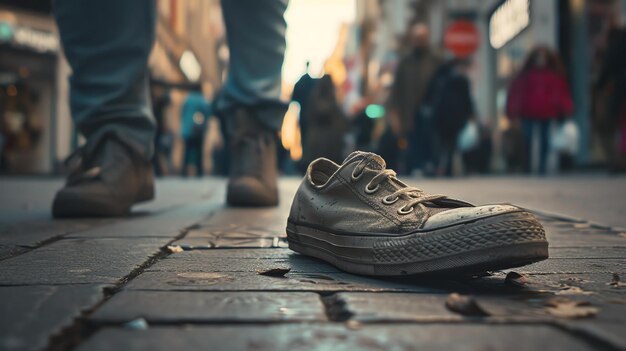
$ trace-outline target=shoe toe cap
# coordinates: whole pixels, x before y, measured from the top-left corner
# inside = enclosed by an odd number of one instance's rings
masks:
[[[502,205],[487,205],[472,207],[463,207],[440,212],[427,219],[422,228],[425,230],[430,230],[440,228],[471,221],[478,219],[514,212],[522,211],[521,208],[511,205],[500,204]]]

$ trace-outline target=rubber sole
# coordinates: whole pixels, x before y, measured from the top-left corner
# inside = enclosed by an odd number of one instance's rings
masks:
[[[151,201],[154,197],[154,187],[150,186],[141,190],[136,200],[131,204],[123,203],[118,199],[111,197],[106,197],[90,196],[78,193],[70,193],[61,191],[57,193],[54,199],[52,207],[52,214],[54,218],[72,218],[95,217],[118,217],[130,215],[131,206],[141,203]]]
[[[548,245],[543,227],[530,213],[523,211],[501,214],[430,231],[417,232],[401,236],[383,235],[338,234],[321,229],[289,222],[287,228],[289,248],[297,252],[324,260],[345,271],[352,273],[379,276],[395,276],[440,273],[464,274],[517,267],[546,259],[548,258]]]

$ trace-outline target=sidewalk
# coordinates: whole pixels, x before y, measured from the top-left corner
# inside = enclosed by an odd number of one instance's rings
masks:
[[[402,350],[425,349],[460,350],[567,350],[626,349],[626,286],[618,277],[626,281],[626,235],[621,228],[626,227],[626,178],[578,177],[545,179],[513,178],[486,178],[413,182],[420,188],[477,202],[507,201],[540,211],[539,218],[547,229],[550,246],[550,260],[512,270],[524,276],[506,280],[507,272],[493,272],[482,277],[377,279],[344,273],[321,261],[292,253],[286,246],[284,229],[291,200],[300,179],[281,179],[281,206],[273,209],[231,209],[223,206],[225,180],[212,178],[201,180],[165,180],[158,183],[157,201],[139,207],[130,218],[51,221],[48,205],[61,180],[0,178],[0,350],[54,349],[103,350],[149,349],[154,350],[200,349],[301,350],[309,349],[350,350]],[[265,275],[269,270],[291,269],[283,276]],[[450,298],[451,292],[470,297],[471,301]]]

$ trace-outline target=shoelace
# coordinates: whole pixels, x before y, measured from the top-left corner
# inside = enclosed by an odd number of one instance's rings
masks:
[[[404,187],[383,198],[382,202],[387,205],[392,205],[401,198],[408,200],[405,204],[397,210],[398,214],[405,215],[414,211],[416,206],[424,207],[423,203],[447,198],[443,195],[429,194],[417,188],[408,186],[396,178],[396,172],[390,169],[382,169],[372,178],[365,187],[366,194],[373,194],[379,190],[382,182],[392,179]],[[364,169],[372,159],[372,155],[361,160],[355,167],[352,173],[352,180],[356,181],[362,176]]]

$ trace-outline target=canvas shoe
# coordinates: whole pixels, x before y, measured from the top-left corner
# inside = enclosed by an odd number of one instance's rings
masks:
[[[394,171],[386,169],[384,160],[374,153],[354,152],[340,165],[323,158],[317,159],[309,165],[306,175],[295,196],[288,219],[287,230],[289,246],[294,251],[324,260],[347,272],[380,276],[392,276],[431,273],[469,273],[510,268],[548,259],[548,245],[543,228],[533,215],[518,207],[505,204],[477,206],[441,195],[428,194],[419,189],[408,186],[396,178]]]

